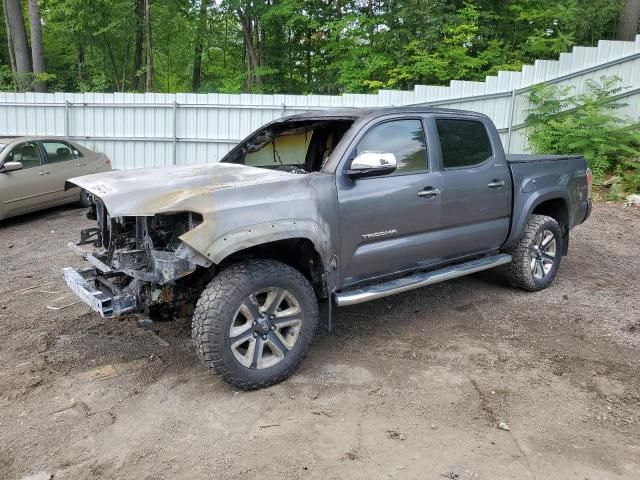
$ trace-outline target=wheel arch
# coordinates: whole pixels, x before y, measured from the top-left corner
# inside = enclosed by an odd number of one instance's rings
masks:
[[[566,230],[568,230],[570,222],[569,215],[569,209],[567,201],[563,198],[556,198],[545,200],[537,204],[532,210],[531,215],[536,214],[548,216],[554,219]]]
[[[227,255],[214,262],[221,268],[250,258],[277,260],[295,269],[307,278],[313,287],[314,291],[319,299],[328,299],[328,289],[326,271],[327,263],[316,243],[306,236],[292,236],[284,238],[278,238],[281,236],[272,236],[266,241],[257,240],[244,245],[238,248],[228,250]]]
[[[529,218],[535,214],[545,215],[555,219],[560,225],[563,231],[564,240],[563,255],[567,253],[568,243],[569,228],[571,224],[570,211],[569,207],[570,201],[566,191],[556,188],[540,190],[529,196],[520,208],[517,203],[514,206],[514,218],[510,234],[503,247],[508,248],[515,244],[522,235],[524,231]]]

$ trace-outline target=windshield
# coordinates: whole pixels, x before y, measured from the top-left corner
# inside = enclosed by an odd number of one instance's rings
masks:
[[[0,143],[0,154],[6,146],[6,144]]]
[[[284,165],[303,167],[313,132],[305,129],[305,131],[301,132],[293,130],[283,132],[276,136],[258,150],[246,152],[244,162],[245,165],[261,167],[285,166]]]
[[[230,152],[222,161],[228,163],[237,163],[260,168],[276,169],[296,173],[307,173],[320,170],[345,133],[352,126],[353,120],[314,120],[283,122],[266,127],[257,131],[244,142]]]

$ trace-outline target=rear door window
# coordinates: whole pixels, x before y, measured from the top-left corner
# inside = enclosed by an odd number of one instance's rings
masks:
[[[444,169],[449,169],[469,167],[480,165],[493,155],[490,141],[485,127],[483,123],[471,120],[447,119],[436,119],[436,124],[440,141]]]
[[[70,145],[64,142],[52,141],[41,141],[42,145],[46,151],[48,163],[55,163],[62,162],[79,158],[80,155],[78,151]]]

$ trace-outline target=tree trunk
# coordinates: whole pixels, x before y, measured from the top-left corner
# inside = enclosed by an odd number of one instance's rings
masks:
[[[121,92],[124,92],[126,88],[126,84],[127,68],[129,59],[130,45],[130,41],[131,40],[127,39],[123,63],[123,70],[121,82]]]
[[[29,0],[28,4],[29,10],[30,29],[31,37],[31,51],[33,66],[33,71],[35,75],[45,74],[45,62],[42,32],[42,23],[38,0]],[[37,92],[46,92],[47,88],[46,84],[42,79],[37,79],[34,83],[34,90]]]
[[[311,53],[311,47],[312,49],[311,40],[311,31],[307,29],[307,38],[306,61],[306,81],[308,88],[312,82],[312,76]]]
[[[135,0],[134,22],[135,36],[135,45],[133,71],[131,81],[131,89],[134,91],[138,91],[140,84],[140,72],[142,68],[143,56],[144,32],[144,20],[145,12],[143,0]]]
[[[16,66],[16,86],[19,91],[25,91],[29,88],[31,81],[29,73],[32,73],[31,59],[22,10],[20,0],[6,0],[5,7],[6,7],[5,14],[8,21],[10,34],[13,45],[13,50]]]
[[[150,15],[151,0],[145,0],[145,22],[146,44],[147,49],[146,54],[146,91],[149,92],[153,90],[153,61],[152,38],[151,18]]]
[[[251,83],[255,80],[255,84],[259,87],[262,87],[262,80],[260,76],[255,73],[256,69],[260,67],[260,59],[254,43],[250,21],[241,10],[237,10],[237,13],[242,29],[249,60],[249,70],[252,76]]]
[[[258,44],[259,48],[258,49],[260,61],[260,65],[267,65],[266,56],[266,47],[267,43],[266,32],[262,24],[261,27],[257,32],[259,31],[258,40]]]
[[[120,90],[119,78],[120,78],[117,67],[112,47],[105,34],[103,32],[102,36],[103,40],[108,56],[112,69],[112,81],[115,92]]]
[[[84,80],[84,75],[85,57],[84,48],[79,41],[76,46],[76,57],[78,72],[78,81],[81,82]]]
[[[640,0],[625,0],[623,9],[620,14],[616,38],[619,40],[634,41],[638,30],[638,22],[640,18]]]
[[[246,86],[248,90],[251,90],[253,86],[252,82],[253,78],[251,71],[251,63],[248,59],[248,56],[246,43],[246,38],[243,38],[242,59],[242,63],[243,69],[246,68],[247,72]]]
[[[225,14],[224,19],[224,34],[223,55],[223,68],[226,69],[226,56],[228,40],[228,29],[227,18]]]
[[[195,39],[194,46],[194,56],[192,76],[192,91],[197,92],[201,85],[203,38],[206,29],[207,21],[207,9],[210,1],[201,0]]]
[[[7,44],[9,55],[10,63],[14,85],[15,88],[16,84],[16,63],[15,59],[13,42],[9,26],[8,15],[4,15],[5,22],[5,26],[7,38]],[[6,12],[7,8],[7,1],[3,0],[3,11]]]

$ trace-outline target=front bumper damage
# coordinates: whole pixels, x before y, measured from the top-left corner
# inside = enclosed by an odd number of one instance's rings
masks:
[[[71,267],[63,268],[64,279],[69,288],[76,294],[76,296],[104,318],[116,317],[137,310],[138,302],[136,295],[127,292],[123,292],[118,295],[111,292],[104,288],[102,290],[98,288],[98,276],[94,268],[78,271]]]
[[[88,268],[78,270],[71,267],[63,268],[63,275],[66,283],[76,296],[104,318],[117,317],[127,313],[142,312],[149,314],[152,309],[162,304],[166,305],[185,304],[190,298],[190,279],[181,283],[181,279],[193,273],[199,267],[209,267],[212,263],[179,239],[182,233],[191,229],[194,224],[192,215],[188,213],[160,217],[123,217],[112,220],[102,205],[98,203],[97,210],[90,211],[89,218],[97,217],[98,227],[81,230],[81,239],[77,244],[69,242],[68,247],[82,257],[89,264]],[[94,249],[84,250],[82,245],[92,245]]]
[[[185,255],[185,259],[177,257],[175,252],[150,251],[141,253],[137,251],[123,252],[112,262],[112,266],[107,265],[101,255],[82,250],[77,244],[69,243],[69,248],[83,257],[92,266],[85,269],[77,270],[71,267],[63,268],[63,275],[66,283],[76,296],[104,318],[111,318],[134,312],[143,312],[153,305],[163,303],[170,303],[179,297],[174,290],[175,282],[196,270],[197,265],[188,259],[184,250],[177,255]],[[134,269],[140,265],[145,265],[146,268]]]

